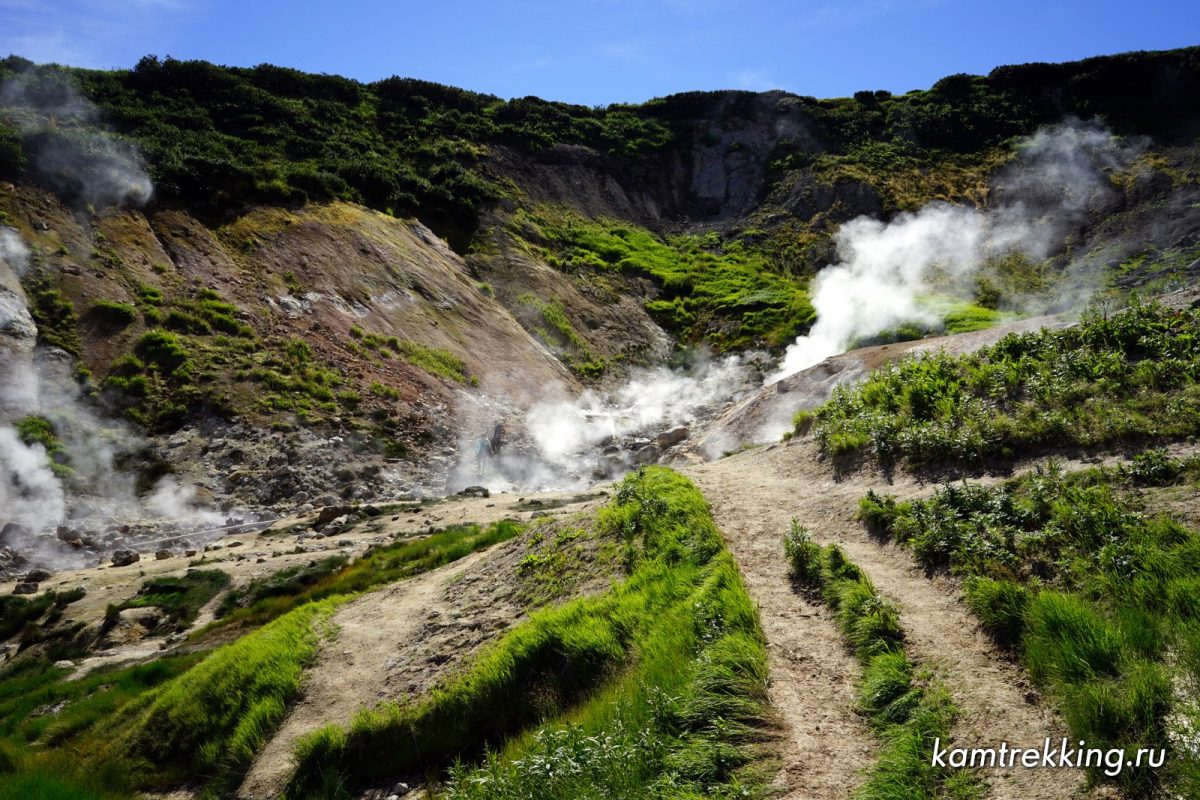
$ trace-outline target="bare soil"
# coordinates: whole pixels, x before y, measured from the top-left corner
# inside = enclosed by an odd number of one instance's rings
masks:
[[[922,665],[934,669],[961,710],[952,735],[959,746],[1040,746],[1045,738],[1062,737],[1066,728],[1053,709],[1041,703],[1020,668],[983,633],[963,603],[955,581],[922,575],[905,551],[873,541],[854,518],[858,500],[869,488],[907,498],[929,495],[936,488],[907,475],[894,475],[891,483],[875,470],[865,469],[840,479],[812,442],[804,441],[749,451],[686,470],[704,492],[759,608],[771,658],[773,702],[789,730],[783,768],[776,782],[782,797],[812,800],[849,797],[863,779],[862,770],[871,763],[877,745],[854,709],[854,686],[860,670],[825,608],[813,606],[790,588],[781,541],[793,517],[810,530],[816,542],[840,544],[883,593],[898,605],[910,655]],[[993,798],[1068,798],[1084,796],[1084,775],[1080,770],[1018,769],[982,770]]]

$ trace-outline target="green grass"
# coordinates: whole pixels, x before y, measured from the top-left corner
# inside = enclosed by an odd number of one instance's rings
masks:
[[[17,420],[14,425],[19,439],[26,445],[40,444],[45,450],[50,463],[50,469],[61,479],[68,479],[75,473],[70,465],[71,457],[65,446],[58,436],[54,422],[42,416],[28,416]]]
[[[410,363],[432,374],[452,380],[458,383],[466,383],[468,379],[465,362],[452,352],[443,348],[430,347],[411,340],[400,340],[391,337],[388,345]]]
[[[297,695],[304,667],[315,657],[321,635],[328,632],[328,619],[342,598],[306,604],[209,655],[204,661],[153,692],[121,740],[142,786],[164,788],[201,777],[207,782],[232,788],[248,766],[256,752],[282,720],[288,703]]]
[[[100,299],[93,304],[89,312],[90,315],[104,323],[116,327],[126,327],[136,319],[136,309],[131,304],[105,299]]]
[[[186,628],[193,622],[202,607],[231,583],[228,574],[219,570],[193,570],[180,577],[171,576],[154,578],[144,581],[136,596],[122,604],[121,608],[156,607],[162,609],[169,621],[179,630]]]
[[[61,349],[77,357],[82,354],[82,342],[79,335],[79,319],[72,302],[41,272],[32,272],[22,281],[29,301],[29,311],[38,329],[38,338],[41,343]]]
[[[745,766],[752,763],[765,703],[765,652],[754,609],[698,491],[683,478],[663,468],[648,468],[628,478],[601,513],[598,525],[624,549],[628,577],[605,593],[546,608],[512,630],[426,698],[405,706],[386,706],[362,714],[348,729],[330,727],[306,739],[299,751],[300,766],[288,796],[334,796],[383,777],[448,767],[459,758],[444,793],[451,798],[651,796],[673,785],[676,796],[721,796],[759,789]]]
[[[0,673],[0,797],[122,797],[130,797],[132,788],[127,769],[128,763],[110,749],[124,709],[135,705],[155,688],[187,671],[205,656],[195,653],[182,656],[167,656],[149,663],[121,669],[98,670],[83,679],[65,680],[70,671],[54,668],[46,661],[23,659]]]
[[[927,500],[900,503],[874,494],[862,500],[862,517],[878,534],[910,547],[918,561],[929,570],[947,570],[964,577],[965,602],[997,642],[1018,654],[1033,680],[1061,707],[1073,737],[1086,741],[1089,747],[1168,748],[1168,763],[1162,770],[1133,767],[1112,779],[1093,769],[1095,780],[1114,780],[1129,796],[1146,797],[1175,792],[1187,795],[1200,784],[1200,763],[1170,732],[1173,726],[1197,724],[1196,711],[1172,687],[1192,685],[1200,673],[1200,653],[1196,649],[1197,590],[1200,586],[1200,532],[1148,511],[1152,500],[1147,488],[1195,481],[1200,459],[1172,459],[1161,451],[1148,451],[1119,466],[1065,473],[1053,463],[996,487],[962,484],[945,486]]]
[[[85,594],[83,589],[76,589],[63,592],[47,591],[30,598],[17,595],[0,596],[0,641],[6,640],[21,632],[27,626],[42,620],[50,620],[59,617],[68,605],[82,598]]]
[[[572,324],[561,304],[556,301],[547,301],[527,293],[519,296],[517,300],[521,305],[536,312],[540,321],[534,328],[535,335],[547,346],[561,351],[565,362],[576,374],[589,379],[599,378],[608,367],[604,358],[593,355],[588,343],[578,332]]]
[[[867,454],[885,464],[903,461],[918,467],[970,466],[1061,446],[1098,447],[1194,436],[1200,429],[1200,311],[1175,312],[1153,305],[1136,304],[1112,316],[1092,314],[1073,327],[1005,337],[995,345],[968,356],[953,357],[942,354],[908,358],[877,371],[861,385],[837,387],[827,405],[796,420],[797,433],[812,429],[823,450],[832,455]]]
[[[569,272],[587,271],[622,273],[653,278],[661,287],[662,295],[645,306],[657,322],[687,343],[703,340],[721,351],[760,346],[780,347],[805,330],[815,317],[804,282],[778,272],[766,255],[745,250],[740,243],[725,244],[700,236],[686,235],[664,240],[633,224],[609,220],[588,220],[560,210],[545,208],[535,213],[521,213],[513,223],[513,231],[547,248],[550,262]],[[553,332],[570,340],[552,310],[548,322]]]
[[[99,672],[78,681],[63,681],[68,671],[51,668],[50,663],[26,658],[0,676],[0,770],[18,774],[21,786],[40,786],[51,774],[81,793],[94,790],[128,797],[134,790],[166,790],[185,783],[221,797],[234,789],[254,755],[282,720],[288,706],[298,692],[304,668],[312,661],[335,607],[365,590],[431,569],[519,533],[521,526],[505,521],[489,527],[462,526],[416,541],[406,541],[378,549],[349,565],[339,558],[285,573],[243,595],[250,604],[229,614],[243,623],[267,623],[210,652],[167,657],[126,670]],[[195,570],[180,578],[150,579],[126,606],[155,605],[165,609],[181,625],[229,581],[227,576],[215,570]],[[37,599],[34,611],[22,597],[2,605],[26,610],[15,616],[39,618],[57,608],[53,593]]]
[[[847,644],[864,666],[858,689],[858,709],[882,743],[877,757],[853,796],[858,800],[909,800],[913,798],[951,798],[967,800],[981,796],[983,787],[966,771],[943,768],[930,763],[935,740],[947,742],[957,712],[946,690],[930,673],[917,674],[903,647],[904,636],[896,606],[881,597],[867,575],[835,544],[820,549],[794,521],[783,542],[793,577],[806,589],[818,592],[832,610]]]

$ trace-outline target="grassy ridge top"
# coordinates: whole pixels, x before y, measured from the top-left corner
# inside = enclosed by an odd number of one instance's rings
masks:
[[[1186,135],[1186,124],[1200,117],[1200,48],[1098,57],[1066,64],[1033,64],[997,68],[985,77],[954,74],[926,90],[894,96],[886,92],[858,92],[851,98],[820,100],[781,93],[691,92],[638,104],[588,108],[531,97],[509,100],[414,79],[394,77],[371,84],[266,65],[249,68],[222,67],[205,62],[145,57],[131,70],[104,71],[37,66],[15,55],[0,62],[0,80],[24,75],[27,96],[51,106],[65,102],[73,85],[101,109],[104,122],[135,143],[146,158],[159,198],[213,211],[245,204],[342,198],[400,214],[414,214],[441,231],[468,235],[477,226],[480,210],[512,190],[483,166],[487,145],[502,144],[530,153],[561,143],[589,146],[618,160],[704,143],[712,128],[733,119],[751,120],[772,102],[799,107],[810,136],[777,146],[770,163],[781,170],[801,165],[812,151],[858,157],[865,165],[881,156],[913,158],[979,152],[1067,115],[1099,116],[1119,134]],[[0,176],[44,179],[29,154],[49,143],[68,150],[85,146],[66,123],[30,129],[11,114],[0,115]]]

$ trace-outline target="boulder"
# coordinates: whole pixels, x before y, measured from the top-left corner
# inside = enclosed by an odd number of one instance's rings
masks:
[[[155,552],[155,556],[156,560],[166,560],[172,557],[173,555],[172,551],[168,549],[161,549]]]
[[[660,448],[654,444],[648,444],[635,452],[632,457],[631,462],[634,466],[640,466],[655,463],[659,458],[661,454]]]
[[[348,514],[351,510],[348,506],[336,505],[328,505],[320,511],[312,527],[320,529],[324,527],[337,518]]]
[[[690,432],[686,426],[681,426],[660,434],[655,438],[654,443],[660,448],[665,448],[673,446],[689,438]]]
[[[42,568],[32,570],[25,575],[23,579],[25,582],[38,583],[46,581],[52,577],[52,571]]]
[[[119,550],[114,552],[111,558],[112,566],[117,567],[127,566],[140,561],[140,556],[136,551],[128,550]]]
[[[39,584],[35,582],[20,582],[15,585],[13,591],[13,595],[25,595],[38,593]]]
[[[30,535],[28,530],[23,526],[14,522],[9,522],[0,529],[0,547],[5,547],[14,548],[23,544],[27,540]]]
[[[490,498],[490,492],[486,487],[480,486],[469,486],[458,492],[458,496],[466,497],[485,498]]]

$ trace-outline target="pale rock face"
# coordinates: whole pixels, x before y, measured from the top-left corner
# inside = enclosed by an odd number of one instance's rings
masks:
[[[38,332],[30,313],[17,271],[20,265],[11,263],[6,248],[0,251],[0,419],[26,414],[35,406],[36,398],[33,379],[32,355]]]

